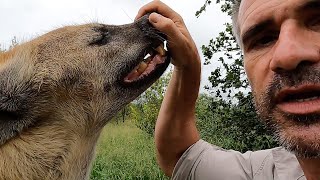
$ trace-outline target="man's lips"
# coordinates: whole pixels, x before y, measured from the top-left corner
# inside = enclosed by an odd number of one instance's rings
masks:
[[[306,84],[308,85],[303,85],[296,87],[285,88],[278,93],[277,92],[275,100],[276,104],[276,105],[281,111],[292,114],[297,114],[304,115],[314,113],[320,113],[320,85],[310,85]]]

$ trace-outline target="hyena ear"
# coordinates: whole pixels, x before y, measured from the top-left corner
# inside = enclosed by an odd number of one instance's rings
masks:
[[[19,116],[16,112],[12,112],[5,109],[1,109],[0,107],[0,130],[2,130],[1,124],[2,126],[3,122],[12,122],[17,121],[19,120]],[[1,103],[0,105],[1,107]]]
[[[48,112],[53,109],[47,107],[53,107],[50,103],[50,92],[39,88],[32,80],[25,77],[21,77],[21,70],[16,68],[18,66],[14,66],[15,68],[0,69],[0,145],[1,145],[10,139],[17,136],[24,130],[35,124],[35,123],[49,114]]]
[[[9,139],[16,136],[25,128],[32,124],[32,119],[35,119],[29,114],[31,104],[37,98],[33,95],[35,91],[30,90],[30,83],[25,83],[19,82],[17,77],[18,73],[12,69],[7,68],[0,70],[0,145],[4,143]]]
[[[1,126],[4,122],[8,122],[9,123],[18,120],[19,116],[18,115],[18,111],[20,103],[21,96],[18,93],[18,92],[20,88],[15,85],[16,83],[15,76],[13,72],[7,68],[0,70],[0,130],[3,130],[3,127]]]
[[[31,71],[29,66],[25,63],[25,59],[14,58],[14,59],[7,60],[5,64],[0,64],[0,146],[11,138],[15,137],[25,129],[34,124],[37,118],[35,114],[40,113],[39,108],[33,108],[37,102],[46,106],[47,104],[37,97],[38,93],[42,95],[38,88],[39,87],[35,88],[32,82],[31,76],[24,75],[29,71],[33,72]],[[1,59],[1,53],[0,55],[0,61]]]
[[[3,85],[4,85],[3,81],[0,80],[0,145],[4,143],[9,139],[15,136],[22,130],[23,126],[21,123],[21,117],[17,108],[17,106],[15,103],[15,98],[9,93],[4,91]]]

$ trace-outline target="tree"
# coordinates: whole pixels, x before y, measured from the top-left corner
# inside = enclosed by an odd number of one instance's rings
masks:
[[[19,43],[16,36],[14,36],[11,41],[11,43],[9,47],[9,50],[13,48],[19,44]],[[7,51],[7,49],[3,49],[1,46],[3,45],[1,43],[0,45],[0,53]]]
[[[201,46],[205,60],[204,64],[207,65],[214,61],[215,63],[219,62],[221,66],[214,69],[209,77],[210,85],[205,87],[210,95],[204,98],[209,99],[210,103],[206,102],[207,106],[207,116],[198,115],[198,124],[202,137],[210,142],[221,146],[225,148],[235,149],[243,152],[249,150],[255,150],[269,148],[273,147],[277,145],[266,128],[261,122],[255,112],[254,105],[252,101],[252,94],[245,73],[243,65],[243,56],[234,36],[232,32],[232,26],[228,21],[225,25],[225,30],[219,33],[218,37],[210,40],[208,45]],[[231,10],[232,0],[217,0],[216,3],[221,5],[221,10],[231,16]],[[206,0],[204,5],[195,13],[198,18],[212,2],[210,0]],[[213,60],[213,55],[218,52],[223,52],[223,56]],[[198,105],[204,103],[203,96],[199,98]],[[210,127],[210,129],[205,128]]]
[[[170,78],[172,74],[172,70],[171,72],[165,74],[158,80],[147,90],[131,105],[132,119],[134,119],[136,125],[142,130],[146,132],[150,135],[152,136],[154,135],[154,131],[157,118],[159,112],[166,88],[169,82]]]
[[[11,44],[9,48],[10,49],[11,49],[17,46],[19,43],[16,36],[15,35],[11,41]]]
[[[117,124],[121,122],[123,123],[130,118],[130,114],[131,112],[130,110],[133,105],[132,103],[131,103],[127,105],[118,112],[113,118],[113,119]]]

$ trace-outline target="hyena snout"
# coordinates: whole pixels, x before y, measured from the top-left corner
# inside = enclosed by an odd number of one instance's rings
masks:
[[[162,33],[154,28],[149,22],[147,14],[133,24],[125,25],[120,27],[124,32],[128,31],[128,35],[122,36],[122,38],[126,38],[127,45],[129,40],[129,47],[124,49],[126,56],[121,59],[119,63],[116,63],[117,68],[118,66],[116,77],[119,77],[116,82],[117,86],[121,88],[121,92],[120,96],[123,97],[123,92],[126,92],[127,97],[129,101],[133,100],[154,82],[160,77],[170,63],[170,54],[165,48],[166,35]]]

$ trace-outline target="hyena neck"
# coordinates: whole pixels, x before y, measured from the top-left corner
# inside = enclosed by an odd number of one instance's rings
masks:
[[[47,126],[43,125],[42,127],[30,128],[27,132],[23,132],[18,136],[5,143],[0,149],[0,179],[60,179],[77,180],[88,179],[90,174],[89,172],[94,154],[95,150],[95,147],[100,131],[92,135],[85,135],[71,131],[60,125],[49,125]]]

